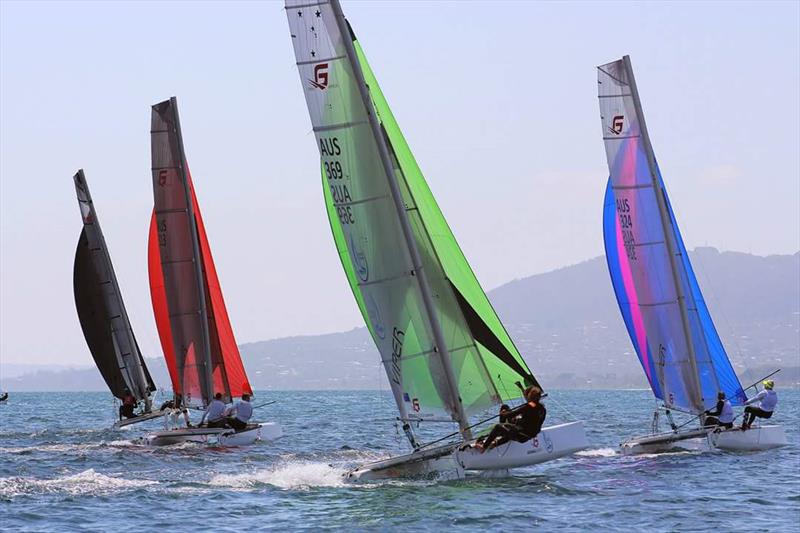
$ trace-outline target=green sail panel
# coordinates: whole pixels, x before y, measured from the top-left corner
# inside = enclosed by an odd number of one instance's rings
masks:
[[[459,398],[466,413],[481,411],[504,400],[521,396],[514,382],[535,383],[533,376],[511,341],[472,272],[443,217],[393,117],[361,50],[352,33],[342,36],[328,2],[306,2],[289,0],[286,7],[299,72],[321,158],[325,202],[336,246],[348,280],[365,321],[380,353],[402,417],[436,415],[441,410],[455,417],[457,411],[432,334],[431,320],[439,322],[447,354],[456,377]],[[397,211],[389,189],[390,178],[382,164],[377,143],[384,143],[393,158],[393,173],[398,182],[415,243],[422,259],[422,269],[433,293],[435,317],[428,317]],[[352,40],[373,101],[373,109],[366,110],[342,39]],[[376,138],[369,123],[368,111],[378,116],[384,129],[382,138]]]
[[[402,176],[407,196],[407,203],[416,208],[410,211],[412,218],[417,218],[421,228],[419,240],[421,249],[431,249],[428,256],[437,260],[444,279],[438,284],[444,294],[448,283],[461,316],[459,326],[466,329],[475,341],[474,345],[494,387],[502,400],[520,397],[517,381],[525,385],[539,385],[504,327],[475,276],[442,213],[398,125],[371,69],[361,46],[356,40],[354,44],[378,116],[386,134],[400,170],[397,176]],[[458,360],[454,358],[459,380],[459,390],[463,395],[465,390],[474,389],[478,365],[463,366],[458,374]],[[462,398],[467,408],[471,403],[466,398]]]
[[[440,355],[436,352],[430,323],[402,231],[400,218],[391,195],[389,179],[381,162],[379,151],[345,46],[346,37],[340,34],[330,3],[288,2],[286,10],[300,76],[322,164],[326,206],[338,252],[359,306],[379,352],[402,417],[436,415],[443,411],[453,416],[457,411],[457,402],[447,381]]]
[[[359,269],[363,277],[364,261],[352,259],[350,248],[338,214],[324,166],[321,171],[324,199],[331,229],[338,254],[348,281],[365,322],[373,338],[379,341],[385,332],[376,330],[376,325],[381,323],[379,317],[370,316],[369,311],[373,306],[368,307],[359,286]],[[446,411],[428,369],[428,358],[417,356],[401,358],[400,369],[401,375],[400,382],[406,384],[406,392],[401,391],[400,400],[413,414],[421,417],[432,416],[441,411]],[[396,347],[400,340],[409,353],[421,353],[418,334],[412,326],[399,337],[394,331],[393,340]],[[384,361],[391,379],[394,371],[391,353],[388,361]],[[416,409],[420,409],[425,408],[425,413],[416,413]],[[425,404],[420,403],[419,398],[423,398]]]

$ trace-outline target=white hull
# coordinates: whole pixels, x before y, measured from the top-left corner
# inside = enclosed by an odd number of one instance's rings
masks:
[[[676,433],[668,433],[635,438],[629,440],[621,444],[623,454],[628,455],[659,453],[669,452],[685,448],[679,444],[684,441],[701,439],[707,446],[707,450],[716,448],[727,451],[758,451],[767,450],[783,446],[788,444],[783,426],[755,426],[745,432],[738,428],[728,429],[716,429],[708,428]]]
[[[252,428],[237,432],[231,429],[219,428],[188,428],[174,429],[157,432],[147,436],[144,441],[147,445],[160,446],[178,444],[187,442],[217,446],[246,446],[260,440],[273,440],[282,436],[282,430],[279,424],[275,423],[255,423]]]
[[[510,442],[482,453],[477,448],[469,448],[456,452],[456,457],[465,470],[488,470],[507,469],[534,465],[560,458],[588,448],[588,443],[582,422],[573,422],[546,428],[535,438],[524,443]]]
[[[466,447],[462,444],[445,446],[416,452],[361,466],[348,473],[347,478],[351,480],[364,481],[405,477],[420,477],[445,474],[462,479],[467,471],[489,472],[504,471],[511,468],[535,465],[569,455],[589,447],[582,421],[565,424],[544,428],[536,438],[524,443],[510,442],[483,453],[473,447]]]
[[[620,445],[623,455],[636,455],[641,454],[664,453],[681,449],[680,442],[693,439],[706,438],[710,429],[699,429],[680,432],[672,432],[633,438],[626,441]]]
[[[742,431],[738,428],[710,434],[709,439],[714,446],[720,449],[728,451],[756,451],[767,450],[787,445],[789,444],[782,426],[772,425],[766,425],[764,426],[754,426],[746,431]]]

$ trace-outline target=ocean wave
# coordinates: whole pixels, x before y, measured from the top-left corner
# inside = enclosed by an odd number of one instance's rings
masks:
[[[79,473],[50,479],[41,479],[17,476],[4,478],[0,478],[0,497],[12,497],[30,494],[43,493],[66,493],[72,495],[99,495],[132,490],[156,484],[157,481],[128,479],[110,476],[97,472],[92,468]]]
[[[619,455],[619,450],[612,448],[600,448],[596,449],[592,449],[580,451],[575,453],[576,456],[581,457],[613,457]]]
[[[36,452],[63,454],[85,453],[89,451],[113,448],[119,448],[135,446],[134,442],[122,440],[115,440],[107,442],[103,441],[98,443],[86,444],[73,444],[69,443],[63,444],[41,444],[29,446],[22,446],[0,447],[0,451],[4,453],[25,455]]]
[[[307,489],[317,487],[338,487],[345,486],[344,475],[347,469],[336,467],[327,463],[313,462],[290,462],[273,468],[238,474],[219,474],[210,479],[209,484],[214,486],[247,489],[255,488],[261,485],[271,485],[283,489]]]

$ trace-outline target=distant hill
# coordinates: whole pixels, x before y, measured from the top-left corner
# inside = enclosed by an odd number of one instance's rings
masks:
[[[590,380],[622,387],[646,384],[622,320],[609,278],[605,257],[594,259],[544,274],[513,281],[490,292],[493,303],[534,372],[547,383],[551,382],[556,386],[577,386]],[[701,247],[690,253],[691,260],[716,326],[738,373],[745,380],[753,381],[762,375],[763,369],[784,368],[781,379],[788,379],[789,367],[800,367],[800,253],[765,257],[736,252],[722,252],[710,247]]]
[[[535,375],[547,388],[626,388],[647,386],[621,319],[603,256],[574,265],[513,281],[489,292],[490,299]],[[775,368],[783,367],[779,380],[785,383],[800,383],[800,253],[762,257],[738,252],[721,252],[705,246],[691,253],[693,264],[716,325],[743,382],[751,382]],[[258,389],[371,389],[388,386],[376,350],[366,329],[362,327],[347,332],[323,335],[290,337],[240,345],[245,364],[254,387]],[[32,373],[3,380],[10,390],[103,390],[104,383],[95,369]],[[158,384],[165,386],[169,383],[163,359],[152,359],[148,364]]]

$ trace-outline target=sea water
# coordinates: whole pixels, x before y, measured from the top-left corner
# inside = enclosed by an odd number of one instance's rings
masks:
[[[620,456],[618,442],[649,431],[654,403],[649,391],[552,391],[547,401],[548,423],[584,419],[591,448],[572,457],[513,471],[510,477],[492,478],[401,480],[355,484],[344,481],[342,475],[357,464],[408,450],[403,434],[394,426],[395,408],[387,391],[258,392],[254,405],[275,399],[277,403],[256,410],[256,419],[281,423],[285,434],[280,440],[239,448],[214,448],[191,444],[154,448],[136,443],[136,439],[160,427],[157,420],[122,430],[111,429],[116,414],[108,393],[12,393],[8,403],[0,406],[0,528],[4,531],[249,531],[261,529],[339,529],[376,530],[397,528],[431,531],[457,527],[467,530],[555,530],[750,531],[798,531],[800,510],[800,392],[778,389],[779,405],[771,423],[783,424],[791,445],[777,450],[745,453],[693,450],[658,455]],[[454,430],[449,423],[429,423],[418,430],[423,439],[432,439]]]

